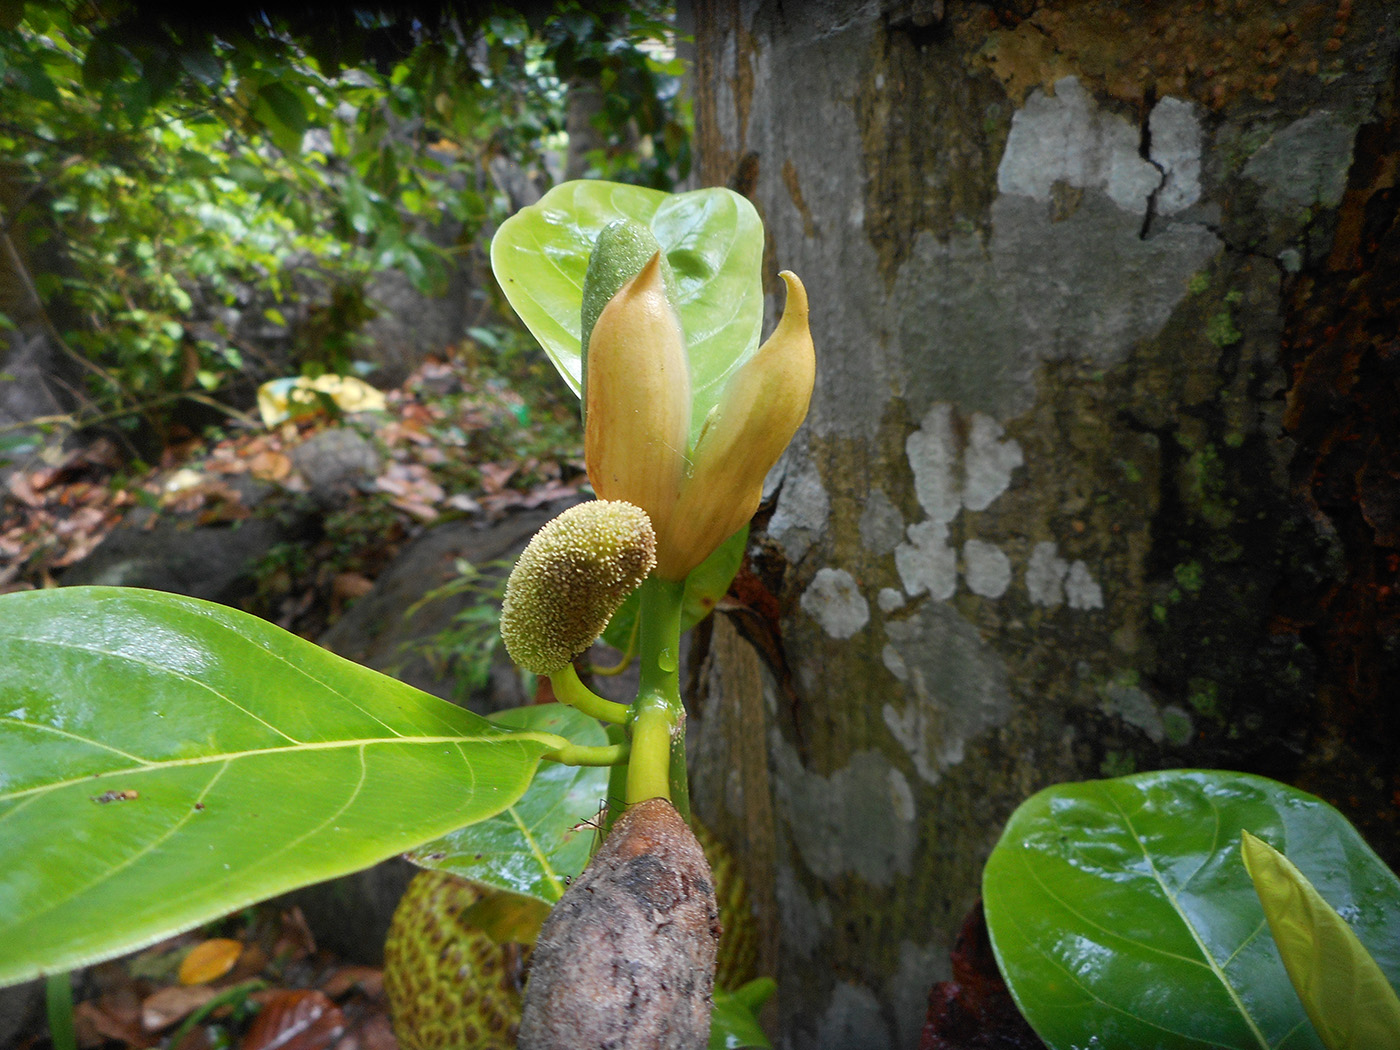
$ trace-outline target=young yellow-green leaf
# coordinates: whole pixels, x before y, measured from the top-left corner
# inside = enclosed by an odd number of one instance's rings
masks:
[[[252,616],[195,599],[136,589],[77,587],[0,595],[0,985],[70,969],[136,948],[272,895],[362,868],[509,807],[527,788],[542,753],[558,745],[558,737],[506,728],[341,658]]]
[[[1241,839],[1241,853],[1290,979],[1312,1023],[1328,1050],[1395,1050],[1400,1047],[1400,999],[1378,965],[1342,917],[1322,897],[1308,879],[1284,855],[1245,829]]]
[[[676,279],[678,308],[690,358],[692,400],[691,443],[718,399],[727,375],[751,356],[760,343],[763,309],[761,270],[764,233],[757,212],[746,198],[723,188],[711,188],[673,195],[643,187],[600,181],[582,180],[562,184],[503,223],[491,243],[492,270],[511,304],[575,394],[581,394],[582,289],[591,251],[601,231],[615,220],[628,219],[649,227],[664,251]]]

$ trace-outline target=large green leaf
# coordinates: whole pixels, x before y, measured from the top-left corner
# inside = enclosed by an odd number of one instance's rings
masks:
[[[1043,1040],[1056,1050],[1093,1045],[1100,1048],[1321,1048],[1286,974],[1240,854],[1241,829],[1247,829],[1286,853],[1350,924],[1392,983],[1400,979],[1400,883],[1341,815],[1317,798],[1265,778],[1218,771],[1168,771],[1051,787],[1030,798],[1014,813],[985,868],[983,887],[987,923],[999,965],[1016,1002]]]
[[[503,223],[491,243],[492,268],[509,301],[575,393],[580,393],[581,373],[580,347],[582,287],[593,243],[606,225],[624,217],[649,226],[661,245],[678,281],[680,315],[690,357],[692,388],[691,442],[695,439],[728,374],[756,350],[761,334],[763,302],[761,279],[763,225],[749,200],[731,191],[715,187],[676,195],[632,185],[587,180],[563,183]]]
[[[566,766],[555,762],[542,762],[528,790],[512,805],[485,821],[454,831],[408,852],[409,859],[425,867],[443,869],[470,880],[554,904],[562,896],[568,882],[586,866],[597,831],[590,823],[606,797],[608,777],[607,768]],[[496,714],[491,720],[500,724],[564,736],[580,746],[605,746],[607,734],[597,720],[563,704],[525,706]]]
[[[0,917],[0,985],[79,966],[143,945],[279,892],[361,868],[510,806],[528,786],[540,755],[558,740],[508,729],[327,652],[255,617],[194,599],[135,589],[77,587],[0,596]]]

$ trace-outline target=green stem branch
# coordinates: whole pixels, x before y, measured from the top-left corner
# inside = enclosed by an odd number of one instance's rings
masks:
[[[543,754],[541,759],[573,766],[613,766],[627,761],[631,746],[626,742],[618,744],[601,746],[571,745]]]
[[[46,986],[46,1002],[51,1042],[55,1050],[77,1050],[71,981],[71,976],[67,971],[48,976]]]
[[[549,677],[556,697],[559,701],[600,720],[616,724],[626,724],[630,715],[630,707],[601,697],[591,691],[582,683],[573,665],[569,664]]]

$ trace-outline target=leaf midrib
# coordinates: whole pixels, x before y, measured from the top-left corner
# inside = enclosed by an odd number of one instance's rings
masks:
[[[456,745],[478,743],[517,743],[530,742],[543,745],[547,750],[558,746],[559,738],[543,733],[511,732],[470,736],[461,735],[426,737],[399,736],[379,738],[361,738],[314,742],[300,742],[290,745],[219,752],[205,755],[156,761],[136,759],[139,764],[131,767],[113,769],[0,794],[0,802],[23,798],[78,784],[89,784],[95,779],[102,776],[151,774],[182,767],[193,767],[275,754],[362,748],[382,745],[415,746]],[[79,737],[99,748],[105,745]]]
[[[1106,793],[1109,801],[1122,818],[1158,887],[1196,944],[1208,967],[1224,989],[1262,1050],[1271,1050],[1269,1042],[1257,1026],[1253,1017],[1245,1006],[1233,984],[1226,975],[1181,906],[1176,895],[1169,887],[1158,870],[1153,859],[1146,849],[1143,836],[1139,834],[1131,818],[1111,793]],[[1219,833],[1219,821],[1217,812],[1217,837]],[[1207,855],[1215,853],[1213,848]]]

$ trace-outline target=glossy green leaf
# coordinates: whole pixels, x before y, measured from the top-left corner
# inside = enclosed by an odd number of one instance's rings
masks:
[[[722,544],[687,576],[682,602],[681,633],[688,631],[712,612],[725,594],[742,564],[750,528],[746,524]],[[604,642],[625,653],[634,649],[634,634],[641,591],[633,591],[615,612],[601,638]]]
[[[534,335],[576,395],[580,393],[581,367],[580,352],[582,287],[593,242],[606,225],[624,217],[649,226],[664,250],[677,280],[680,315],[690,357],[692,388],[691,443],[719,397],[725,377],[757,349],[761,333],[763,305],[761,274],[764,227],[749,200],[726,189],[715,188],[674,195],[632,185],[586,180],[564,183],[504,222],[491,242],[492,269],[512,306]]]
[[[986,865],[982,888],[988,926],[997,959],[1012,995],[1041,1038],[1052,1048],[1279,1048],[1287,1050],[1322,1047],[1292,989],[1238,850],[1242,829],[1247,829],[1287,852],[1330,904],[1346,917],[1391,982],[1400,977],[1400,883],[1339,813],[1311,795],[1264,778],[1229,772],[1188,770],[1147,773],[1115,779],[1053,786],[1030,798],[1014,813]]]
[[[757,1048],[771,1050],[771,1044],[757,1020],[757,1014],[777,989],[772,977],[760,977],[733,991],[715,990],[711,1029],[708,1044],[708,1050],[739,1050],[743,1048]]]
[[[564,893],[568,880],[582,872],[591,854],[597,831],[591,824],[607,795],[608,769],[600,767],[577,767],[542,761],[528,790],[515,803],[489,819],[455,831],[409,851],[408,858],[421,866],[446,870],[473,881],[554,904]],[[581,746],[603,746],[609,741],[599,721],[563,704],[531,705],[498,713],[491,719],[498,724],[562,736]]]
[[[1342,917],[1322,897],[1308,879],[1284,855],[1246,830],[1242,833],[1241,852],[1290,979],[1312,1023],[1328,1050],[1395,1050],[1400,1047],[1400,999],[1378,965]]]
[[[510,730],[328,652],[255,617],[195,599],[136,589],[77,587],[0,596],[0,891],[0,985],[71,968],[124,952],[286,890],[360,869],[445,832],[499,813],[526,790],[542,752],[558,745],[555,738]]]

